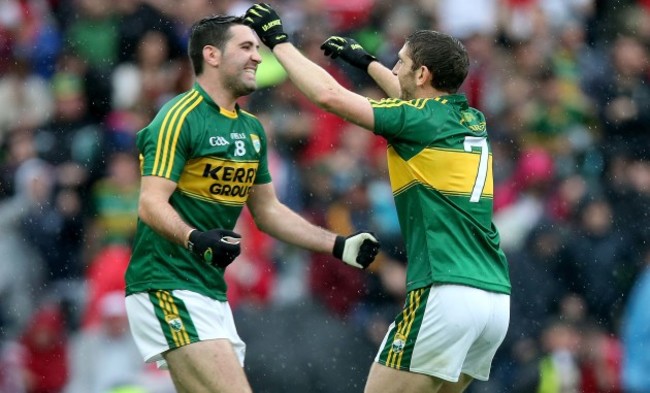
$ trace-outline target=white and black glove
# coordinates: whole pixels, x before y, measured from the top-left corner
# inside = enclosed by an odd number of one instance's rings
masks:
[[[335,242],[332,253],[335,257],[352,266],[363,269],[367,268],[374,260],[379,251],[379,242],[371,232],[358,232],[347,237],[337,236]]]
[[[241,250],[240,246],[241,236],[233,231],[222,229],[214,229],[204,232],[194,229],[189,235],[187,248],[196,255],[203,261],[217,267],[226,268],[239,255]]]

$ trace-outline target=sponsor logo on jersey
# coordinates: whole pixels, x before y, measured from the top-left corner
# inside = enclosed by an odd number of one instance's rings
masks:
[[[183,173],[178,183],[178,187],[181,192],[196,198],[228,204],[240,205],[245,203],[255,179],[259,161],[235,161],[209,157],[203,157],[198,159],[194,159],[187,162]]]

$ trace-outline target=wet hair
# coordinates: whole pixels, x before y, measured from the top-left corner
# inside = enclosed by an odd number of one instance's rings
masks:
[[[243,24],[243,17],[217,15],[213,15],[202,19],[193,24],[190,30],[190,35],[188,47],[188,54],[192,64],[194,73],[197,76],[203,72],[203,48],[207,45],[211,45],[223,51],[227,42],[232,36],[230,31],[230,27],[236,24]]]
[[[463,44],[457,39],[449,35],[440,32],[429,30],[418,30],[409,35],[406,40],[410,57],[413,61],[412,69],[415,70],[422,66],[426,67],[433,73],[432,86],[438,90],[453,93],[457,91],[467,76],[469,67],[469,58],[466,50]]]

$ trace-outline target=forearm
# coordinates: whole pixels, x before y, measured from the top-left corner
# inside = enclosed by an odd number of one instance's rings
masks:
[[[186,247],[189,234],[194,228],[186,223],[168,202],[154,201],[149,202],[141,200],[139,208],[139,216],[141,220],[162,236],[172,242]]]
[[[332,110],[328,106],[329,100],[337,95],[343,88],[327,71],[304,56],[295,46],[290,43],[284,43],[278,45],[273,49],[273,53],[286,71],[290,79],[302,93],[306,95],[308,99],[317,105],[327,110]]]
[[[400,95],[400,89],[399,82],[396,75],[393,74],[392,71],[377,61],[373,61],[368,67],[367,71],[369,75],[386,94],[391,98],[398,98]]]
[[[308,99],[323,109],[357,125],[369,130],[374,130],[374,113],[367,98],[346,89],[342,86],[328,73],[321,67],[304,56],[290,43],[278,44],[274,49],[274,53],[287,72],[291,80],[301,92],[306,95]]]
[[[327,253],[331,253],[337,235],[325,229],[312,224],[284,205],[279,203],[274,209],[266,209],[264,214],[254,216],[256,224],[260,230],[284,242],[316,252]]]

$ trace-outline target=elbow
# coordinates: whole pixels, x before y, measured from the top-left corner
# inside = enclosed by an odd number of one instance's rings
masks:
[[[148,225],[151,225],[153,218],[153,213],[156,209],[152,208],[155,204],[151,203],[153,202],[141,196],[139,200],[138,207],[138,218]]]
[[[149,220],[150,216],[149,215],[148,210],[142,200],[141,199],[138,205],[138,216],[144,223],[149,224]]]
[[[328,88],[320,92],[315,96],[313,101],[316,105],[325,110],[329,112],[335,112],[338,105],[340,101],[341,95],[337,94],[336,90],[332,88]]]

